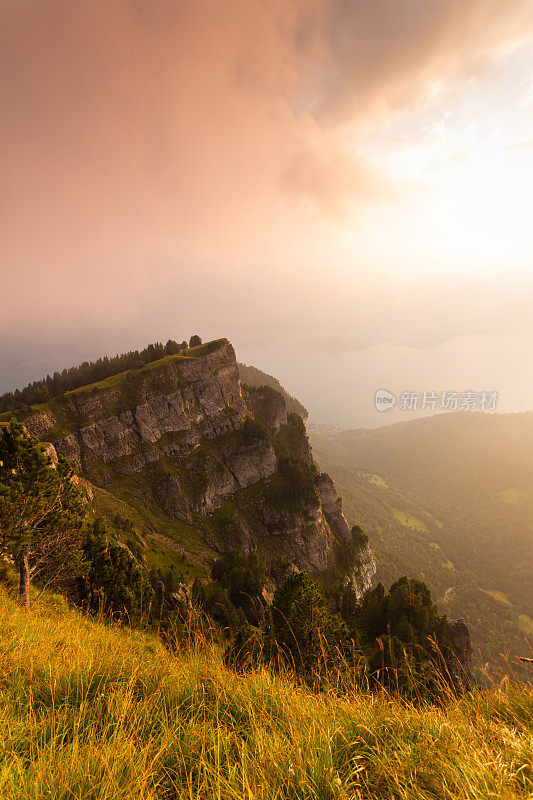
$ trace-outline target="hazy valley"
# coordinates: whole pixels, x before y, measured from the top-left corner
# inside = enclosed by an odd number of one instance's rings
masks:
[[[309,433],[318,464],[331,473],[343,498],[348,521],[357,519],[368,533],[377,563],[377,578],[387,584],[406,572],[419,575],[427,582],[444,613],[465,615],[484,660],[500,661],[499,654],[529,655],[529,642],[533,636],[533,491],[530,478],[533,467],[533,415],[529,413],[509,415],[486,415],[464,412],[401,423],[374,430],[346,431],[331,434]]]

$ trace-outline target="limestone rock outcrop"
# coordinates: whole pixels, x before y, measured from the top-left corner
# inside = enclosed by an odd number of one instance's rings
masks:
[[[302,420],[295,413],[287,414],[285,398],[269,386],[241,387],[235,353],[227,339],[208,345],[199,355],[178,354],[66,394],[29,414],[24,423],[30,432],[49,442],[69,460],[77,474],[108,493],[148,506],[156,504],[164,517],[175,518],[195,527],[212,550],[233,548],[266,553],[273,564],[321,574],[332,564],[335,541],[350,542],[351,533],[342,511],[342,503],[329,476],[317,472]],[[375,568],[370,550],[361,546],[353,563],[345,565],[348,578],[359,593],[368,588]],[[289,460],[298,475],[298,463],[312,485],[300,499],[298,484],[282,493],[269,490],[280,482],[280,459]],[[165,529],[154,533],[166,537]],[[290,498],[285,505],[279,498]]]
[[[213,438],[241,428],[246,408],[241,392],[233,347],[228,343],[201,358],[166,358],[134,373],[118,376],[121,380],[110,379],[101,385],[67,393],[57,412],[59,420],[49,410],[30,416],[24,421],[28,430],[43,439],[47,439],[61,423],[65,427],[74,426],[72,433],[54,438],[55,449],[68,459],[76,471],[83,470],[84,452],[88,450],[104,463],[112,465],[113,470],[125,474],[140,472],[146,464],[168,456],[181,458],[197,446],[204,437]]]

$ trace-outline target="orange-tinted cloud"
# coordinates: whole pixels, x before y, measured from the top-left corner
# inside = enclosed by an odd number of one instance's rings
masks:
[[[316,214],[338,215],[387,189],[382,177],[342,142],[342,126],[362,127],[377,113],[418,102],[434,79],[469,74],[482,60],[520,40],[532,27],[532,3],[514,0],[185,0],[0,0],[0,173],[0,233],[4,290],[25,296],[25,311],[7,309],[1,324],[69,324],[84,318],[88,327],[112,315],[129,321],[143,306],[147,281],[166,300],[170,286],[179,305],[180,285],[204,293],[212,276],[235,276],[236,285],[269,254],[271,281],[278,265],[316,230]],[[307,264],[291,262],[304,275]]]

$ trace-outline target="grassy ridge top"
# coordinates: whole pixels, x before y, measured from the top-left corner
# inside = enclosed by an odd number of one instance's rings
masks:
[[[527,688],[473,695],[440,708],[410,706],[389,697],[350,692],[344,696],[313,694],[266,670],[238,675],[225,668],[217,645],[201,645],[172,655],[155,636],[101,624],[67,608],[62,600],[26,613],[0,589],[0,721],[3,733],[0,796],[7,798],[96,798],[100,800],[184,798],[258,799],[307,798],[317,800],[384,797],[399,800],[529,798],[533,789],[533,693]]]
[[[141,374],[158,368],[173,360],[189,361],[202,358],[230,343],[225,337],[192,347],[180,347],[177,342],[169,340],[166,345],[159,343],[149,345],[142,351],[132,351],[111,357],[102,357],[94,362],[85,362],[48,376],[40,381],[35,381],[22,389],[0,395],[0,424],[7,422],[12,417],[22,420],[30,413],[40,412],[47,409],[50,403],[65,396],[71,396],[124,385],[126,379],[133,375]]]
[[[125,379],[127,375],[141,375],[160,368],[173,362],[188,361],[201,358],[214,352],[230,342],[225,338],[222,338],[188,349],[186,353],[170,355],[144,365],[134,370],[129,370],[110,376],[106,379],[65,392],[65,396],[71,396],[113,387],[122,383]]]

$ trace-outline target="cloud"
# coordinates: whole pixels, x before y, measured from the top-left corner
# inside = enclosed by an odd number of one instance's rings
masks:
[[[282,189],[289,201],[299,207],[315,208],[318,213],[333,217],[344,217],[355,209],[379,199],[383,199],[392,193],[392,188],[384,177],[376,168],[372,168],[365,157],[347,152],[341,144],[333,142],[331,137],[316,135],[303,137],[291,156],[285,172]]]
[[[287,261],[303,280],[309,267],[304,258],[294,259],[319,232],[320,219],[350,214],[390,190],[382,175],[357,152],[357,132],[377,116],[419,102],[438,78],[470,75],[482,61],[521,40],[532,25],[532,4],[511,0],[321,0],[38,0],[0,0],[0,90],[2,187],[0,209],[4,292],[24,298],[22,307],[5,308],[1,326],[63,329],[82,324],[90,328],[140,319],[148,295],[154,307],[168,298],[199,297],[222,280],[234,280],[237,304],[250,301],[242,287],[251,271],[264,269],[265,253],[270,258],[269,279],[283,281]]]
[[[514,142],[511,144],[504,146],[503,149],[505,152],[516,153],[528,153],[533,152],[533,139],[531,140]]]
[[[401,107],[419,100],[434,88],[435,81],[450,76],[457,80],[477,72],[484,61],[530,37],[533,26],[533,10],[530,4],[521,0],[509,0],[505,3],[495,0],[381,0],[369,4],[365,0],[335,0],[330,4],[324,36],[324,61],[328,68],[324,85],[322,112],[337,115],[364,113],[371,107]]]

